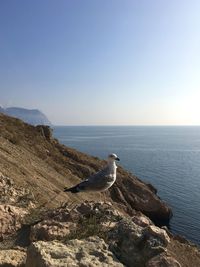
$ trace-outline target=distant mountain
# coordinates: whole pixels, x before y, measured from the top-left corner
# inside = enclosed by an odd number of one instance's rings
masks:
[[[51,123],[46,116],[46,115],[37,109],[28,109],[16,107],[11,107],[4,109],[0,107],[0,112],[1,112],[10,116],[18,118],[29,124],[34,125],[51,125]]]

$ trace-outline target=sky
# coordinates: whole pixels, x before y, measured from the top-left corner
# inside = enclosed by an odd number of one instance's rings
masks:
[[[58,125],[200,125],[200,0],[194,0],[68,0],[0,0],[0,105],[4,107],[14,106],[28,108],[36,108],[44,112],[53,124]]]

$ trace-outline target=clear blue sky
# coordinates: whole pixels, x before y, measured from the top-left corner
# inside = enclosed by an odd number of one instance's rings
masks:
[[[102,0],[16,0],[0,0],[0,106],[17,106],[29,108],[37,108],[43,111],[54,124],[66,125],[70,124],[81,125],[147,125],[200,124],[200,0],[194,0]]]

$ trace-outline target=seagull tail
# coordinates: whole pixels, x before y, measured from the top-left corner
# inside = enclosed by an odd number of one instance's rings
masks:
[[[79,186],[75,186],[70,188],[65,187],[64,189],[64,193],[65,192],[77,193],[80,192],[79,188],[77,187]]]

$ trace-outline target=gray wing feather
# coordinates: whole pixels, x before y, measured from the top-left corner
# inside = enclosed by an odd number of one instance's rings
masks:
[[[85,191],[90,190],[94,191],[98,190],[97,191],[101,189],[105,186],[107,182],[112,179],[112,177],[111,175],[108,167],[107,167],[102,170],[91,176],[87,179],[79,184],[79,186],[78,186],[81,191]]]

